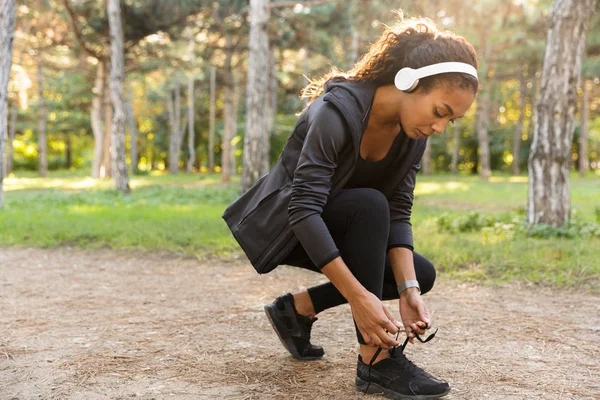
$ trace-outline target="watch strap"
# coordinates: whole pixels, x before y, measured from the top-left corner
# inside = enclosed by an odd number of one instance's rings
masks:
[[[405,290],[412,287],[417,287],[417,288],[420,294],[421,293],[420,286],[417,280],[407,280],[397,285],[398,294],[400,294]]]

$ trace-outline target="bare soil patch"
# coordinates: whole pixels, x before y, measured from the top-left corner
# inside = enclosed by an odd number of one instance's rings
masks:
[[[308,362],[295,361],[282,347],[263,314],[262,306],[282,293],[323,282],[324,276],[288,266],[259,277],[248,263],[240,260],[203,260],[175,256],[171,254],[101,250],[0,248],[0,399],[312,399],[380,399],[384,397],[357,393],[353,387],[357,349],[348,305],[321,313],[313,331],[313,341],[325,347],[325,359]],[[582,292],[513,285],[493,288],[447,281],[442,274],[432,292],[425,297],[439,331],[432,343],[409,345],[406,352],[414,362],[450,382],[453,391],[444,399],[600,399],[600,296]],[[389,302],[389,307],[397,315],[396,302]]]

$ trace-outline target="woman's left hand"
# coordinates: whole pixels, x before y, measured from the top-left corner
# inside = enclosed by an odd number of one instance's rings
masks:
[[[425,330],[431,328],[431,322],[428,309],[425,305],[417,288],[412,287],[407,289],[401,293],[399,303],[401,319],[410,342],[414,344],[415,333],[421,335],[425,334]]]

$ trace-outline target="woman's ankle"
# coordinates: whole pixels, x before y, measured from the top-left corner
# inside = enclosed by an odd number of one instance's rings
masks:
[[[302,292],[293,293],[294,305],[297,313],[301,315],[305,316],[311,319],[314,319],[316,315],[312,301],[307,291]]]
[[[370,363],[372,358],[379,348],[367,345],[360,344],[360,353],[363,363],[368,364]],[[391,356],[387,350],[382,350],[377,357],[373,362],[373,365],[386,358],[388,358]]]

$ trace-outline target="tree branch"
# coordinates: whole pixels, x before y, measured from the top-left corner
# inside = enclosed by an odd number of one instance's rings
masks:
[[[67,11],[68,18],[72,27],[75,36],[77,41],[82,48],[90,55],[100,60],[104,58],[103,54],[99,53],[87,46],[87,45],[83,39],[81,32],[78,28],[76,20],[76,16],[74,11],[71,6],[69,0],[63,0],[63,4],[64,4]]]
[[[305,7],[309,7],[321,5],[329,3],[334,3],[339,0],[313,0],[311,1],[303,1],[305,2],[297,1],[283,1],[279,2],[269,3],[268,8],[271,9],[287,7],[294,7],[299,4]]]
[[[340,0],[311,0],[307,1],[284,1],[272,3],[268,3],[268,9],[271,10],[279,8],[285,8],[294,7],[299,4],[305,7],[309,7],[338,2]],[[241,9],[240,14],[246,14],[249,10],[249,5]]]

